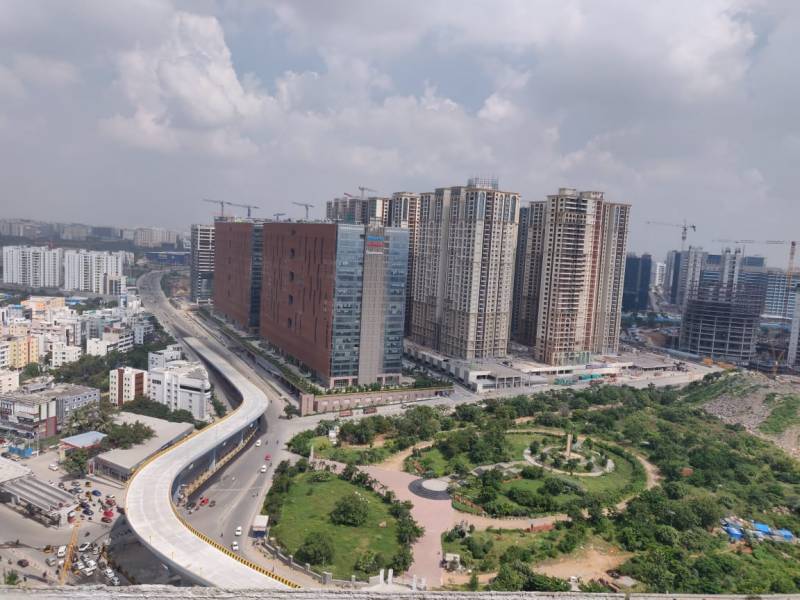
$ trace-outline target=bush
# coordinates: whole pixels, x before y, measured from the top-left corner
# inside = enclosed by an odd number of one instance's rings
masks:
[[[347,496],[342,497],[336,504],[333,510],[330,514],[331,521],[335,524],[355,527],[363,525],[367,520],[369,512],[368,504],[368,500],[357,491]]]
[[[315,565],[324,565],[329,564],[333,561],[334,553],[332,541],[326,532],[312,532],[306,537],[304,542],[295,554],[295,558],[299,561]]]
[[[356,570],[368,574],[374,573],[380,570],[384,565],[384,559],[380,554],[370,550],[366,550],[357,559],[354,566]]]

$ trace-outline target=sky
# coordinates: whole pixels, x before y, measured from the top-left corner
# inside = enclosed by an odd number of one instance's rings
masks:
[[[680,244],[680,229],[646,222],[695,223],[689,241],[717,252],[723,239],[785,240],[800,237],[800,203],[796,197],[800,159],[800,3],[793,0],[673,0],[659,3],[636,0],[349,1],[171,0],[85,1],[0,0],[0,216],[127,226],[162,226],[185,231],[191,222],[210,222],[215,208],[202,197],[259,205],[260,217],[282,212],[299,219],[304,210],[292,202],[313,203],[312,215],[322,217],[326,200],[365,185],[384,194],[464,184],[469,176],[498,176],[502,189],[521,193],[524,200],[539,200],[563,187],[604,191],[608,199],[632,204],[629,249],[661,255]],[[748,245],[748,252],[765,254],[776,267],[786,265],[785,247]]]

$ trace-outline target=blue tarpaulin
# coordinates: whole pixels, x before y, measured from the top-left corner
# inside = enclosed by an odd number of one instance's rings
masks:
[[[755,530],[761,533],[767,534],[771,534],[772,532],[771,528],[766,524],[758,522],[753,521],[753,526]]]
[[[732,525],[728,525],[724,527],[724,529],[732,540],[739,540],[743,538],[743,534],[742,530]]]
[[[792,532],[786,529],[779,529],[776,533],[785,539],[785,540],[790,541],[794,538]]]

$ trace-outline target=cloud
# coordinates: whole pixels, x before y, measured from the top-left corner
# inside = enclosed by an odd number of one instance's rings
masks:
[[[608,197],[633,203],[632,249],[661,252],[676,244],[670,231],[647,229],[645,221],[689,218],[698,224],[697,241],[734,237],[789,237],[800,212],[794,197],[796,164],[800,156],[800,84],[792,76],[800,31],[800,8],[791,1],[687,0],[659,3],[624,0],[610,4],[584,0],[514,0],[460,3],[355,0],[325,3],[281,0],[224,3],[148,0],[117,5],[87,0],[68,5],[8,2],[0,10],[0,84],[2,184],[16,198],[19,216],[138,222],[147,214],[174,228],[209,218],[199,196],[222,197],[262,205],[264,214],[293,211],[291,200],[311,201],[320,208],[326,199],[364,184],[385,192],[459,184],[472,174],[498,174],[503,185],[535,200],[563,185],[606,191]],[[736,220],[720,220],[719,206]],[[1,29],[5,19],[13,19],[15,28]]]

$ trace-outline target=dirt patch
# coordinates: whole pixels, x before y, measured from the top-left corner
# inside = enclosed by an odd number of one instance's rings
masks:
[[[413,446],[394,454],[381,463],[373,466],[385,470],[403,471],[403,465],[406,458],[411,455],[415,449],[421,449],[429,447],[433,445],[433,441],[424,441],[418,443]]]
[[[706,403],[703,408],[709,413],[727,424],[740,424],[750,433],[773,443],[795,457],[800,456],[800,425],[791,425],[782,432],[774,435],[764,433],[758,427],[770,416],[775,404],[768,401],[768,396],[800,395],[800,380],[795,377],[783,376],[773,379],[759,373],[748,373],[737,391],[724,394]]]
[[[607,578],[606,571],[616,569],[634,555],[612,547],[606,547],[591,545],[570,555],[541,563],[534,567],[534,571],[545,575],[567,579],[573,576],[578,576],[585,582],[592,579]]]

